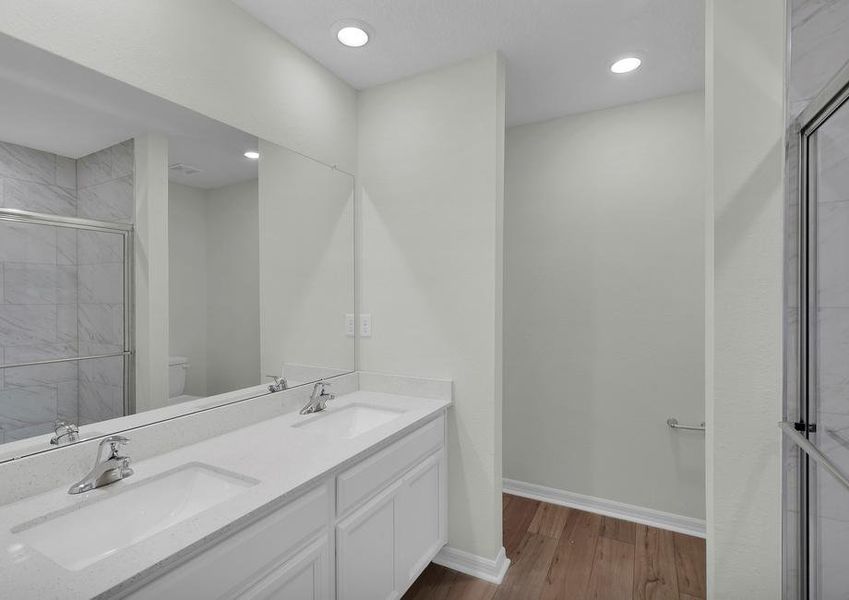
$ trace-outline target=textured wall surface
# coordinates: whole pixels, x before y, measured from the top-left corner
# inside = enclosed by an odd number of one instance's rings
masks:
[[[172,356],[187,356],[189,364],[184,394],[206,396],[256,385],[264,380],[260,376],[258,198],[257,179],[207,190],[173,183],[169,184],[169,291],[170,349]]]
[[[360,369],[454,379],[455,405],[449,415],[449,545],[492,560],[501,547],[501,337],[501,238],[504,110],[503,63],[492,55],[364,91],[360,103],[359,181],[362,204],[361,311],[373,314],[373,335],[360,341]]]
[[[507,478],[704,520],[704,436],[696,432],[673,431],[665,424],[668,416],[693,424],[704,420],[704,95],[696,92],[509,129],[506,138],[505,265],[504,470]]]
[[[171,355],[188,358],[184,395],[207,396],[207,353],[208,349],[207,288],[207,278],[210,264],[207,259],[209,250],[207,234],[207,199],[206,190],[169,182],[169,214],[168,230],[169,242],[169,346]]]
[[[712,235],[708,235],[706,391],[707,441],[707,578],[710,598],[774,599],[781,597],[781,475],[780,432],[776,424],[782,417],[783,223],[785,153],[787,17],[783,3],[766,0],[738,2],[707,1],[707,55],[706,106],[708,145],[707,203],[708,223],[713,223]]]

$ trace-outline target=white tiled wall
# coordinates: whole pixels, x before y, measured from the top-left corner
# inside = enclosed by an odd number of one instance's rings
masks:
[[[0,222],[0,359],[5,364],[43,360],[121,350],[123,342],[123,246],[119,235],[32,224]],[[66,216],[75,216],[131,222],[133,214],[133,151],[132,140],[76,160],[0,141],[0,206]],[[51,431],[56,417],[86,423],[119,416],[123,409],[121,358],[78,363],[65,363],[0,370],[0,443]]]

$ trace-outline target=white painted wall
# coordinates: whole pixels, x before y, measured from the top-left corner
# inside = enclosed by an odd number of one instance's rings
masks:
[[[698,433],[672,431],[665,423],[669,416],[694,424],[704,420],[704,95],[695,92],[508,129],[506,146],[505,257],[504,473],[507,478],[695,518],[704,519],[704,437]]]
[[[149,133],[134,139],[135,175],[134,259],[135,303],[136,411],[140,412],[164,406],[168,397],[169,319],[168,220],[168,139],[161,134]]]
[[[169,184],[170,355],[186,356],[189,360],[185,394],[212,395],[258,384],[262,381],[260,373],[258,203],[257,179],[209,190],[204,190],[173,183]]]
[[[207,377],[208,393],[215,394],[261,383],[260,364],[259,271],[259,245],[258,188],[257,179],[206,191],[208,268],[206,293],[208,338],[207,357]]]
[[[707,216],[713,235],[708,234],[707,289],[706,455],[707,469],[707,560],[708,598],[772,599],[781,597],[781,470],[780,437],[777,424],[782,414],[782,291],[785,98],[787,23],[785,3],[766,0],[735,2],[708,0],[706,39],[706,111],[708,142]]]
[[[362,214],[361,311],[373,314],[373,337],[360,340],[360,368],[368,370],[454,379],[455,405],[449,416],[449,545],[493,560],[501,546],[501,405],[500,340],[501,252],[500,232],[503,171],[504,88],[503,63],[496,55],[492,55],[361,92],[359,107],[359,179]]]
[[[169,187],[168,217],[169,257],[169,331],[171,356],[186,356],[190,365],[186,375],[186,385],[184,393],[199,396],[207,396],[207,335],[208,323],[206,307],[207,303],[207,283],[208,263],[206,194],[204,190],[170,182]]]
[[[345,314],[354,312],[354,180],[351,176],[272,143],[261,141],[259,173],[260,305],[261,357],[263,375],[279,375],[285,363],[322,367],[344,372],[354,370],[354,337],[345,336]]]
[[[80,3],[61,0],[6,0],[0,4],[0,31],[257,136],[289,147],[353,172],[356,164],[356,91],[228,0],[88,0]]]

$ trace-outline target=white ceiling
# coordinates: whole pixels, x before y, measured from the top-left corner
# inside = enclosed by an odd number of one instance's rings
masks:
[[[202,172],[189,176],[170,173],[170,180],[201,188],[214,188],[257,177],[257,163],[241,156],[245,150],[257,148],[257,138],[204,116],[6,36],[0,36],[0,140],[54,153],[71,158],[77,158],[149,131],[161,132],[169,138],[169,163],[182,162],[199,168]]]
[[[507,61],[507,119],[510,126],[704,88],[704,0],[345,0],[232,0],[359,90],[500,49]],[[374,31],[369,45],[358,49],[345,48],[334,38],[333,23],[348,19],[364,20]],[[608,69],[613,60],[633,53],[644,59],[643,67],[632,74],[614,76]]]

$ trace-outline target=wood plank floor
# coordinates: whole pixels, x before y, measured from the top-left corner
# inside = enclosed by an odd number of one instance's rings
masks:
[[[502,584],[497,586],[434,564],[430,565],[404,596],[406,600],[585,600],[696,600],[705,598],[705,545],[702,539],[563,507],[504,494],[503,532],[504,546],[512,564]]]

